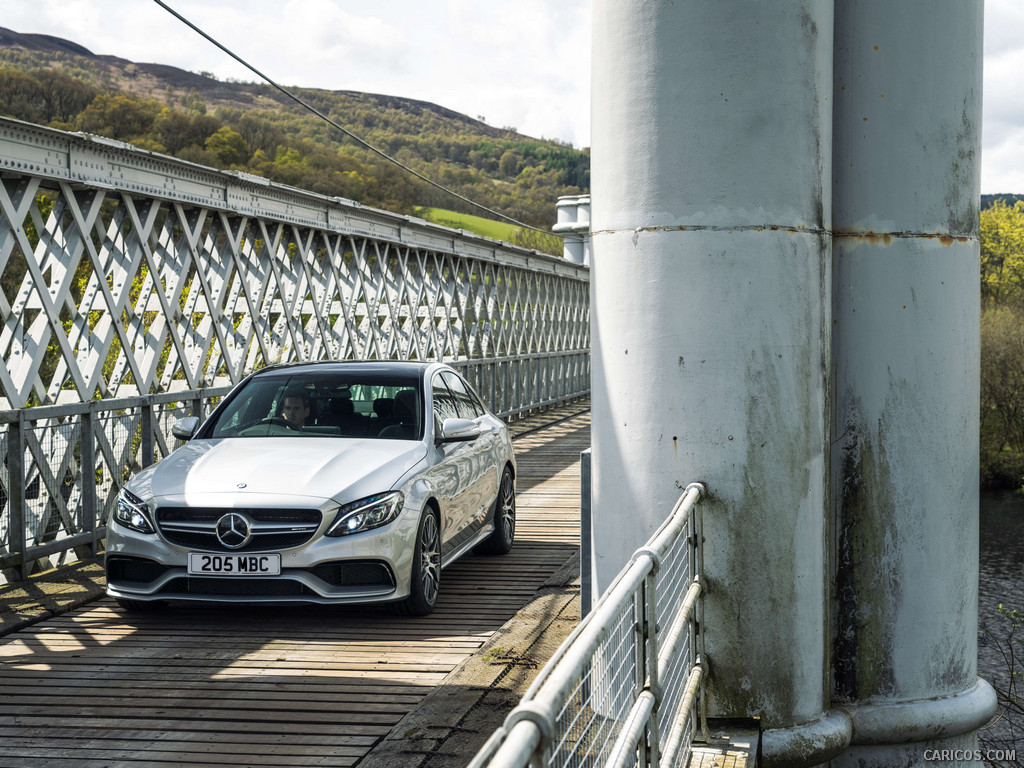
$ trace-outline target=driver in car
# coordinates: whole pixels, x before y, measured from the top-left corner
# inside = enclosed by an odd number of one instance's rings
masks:
[[[309,395],[303,390],[290,390],[285,395],[281,409],[281,415],[288,423],[288,428],[294,430],[302,430],[310,412]]]

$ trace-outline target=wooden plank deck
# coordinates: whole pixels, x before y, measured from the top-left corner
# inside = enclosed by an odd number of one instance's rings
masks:
[[[176,606],[153,614],[125,614],[108,598],[0,638],[0,762],[3,766],[148,767],[165,766],[355,766],[400,719],[520,609],[579,545],[579,452],[589,446],[589,412],[576,407],[576,415],[521,435],[515,441],[519,468],[517,541],[512,553],[500,558],[468,556],[443,572],[441,601],[432,616],[416,619],[392,616],[386,609],[306,606],[285,608]]]

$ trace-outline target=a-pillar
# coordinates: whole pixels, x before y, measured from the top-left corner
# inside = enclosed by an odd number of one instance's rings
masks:
[[[828,489],[827,382],[830,343],[832,3],[810,0],[770,3],[759,0],[595,0],[593,20],[592,187],[593,520],[595,595],[607,587],[626,560],[666,516],[688,482],[702,480],[711,492],[705,510],[707,593],[705,619],[712,715],[762,717],[766,765],[818,765],[844,749],[851,735],[847,716],[828,713]]]
[[[979,196],[982,0],[838,0],[835,5],[834,252],[834,356],[836,389],[833,497],[836,519],[834,698],[854,719],[854,745],[833,766],[964,765],[964,761],[935,762],[942,752],[961,759],[975,747],[975,729],[993,713],[996,699],[990,687],[976,678],[978,533],[979,283]]]

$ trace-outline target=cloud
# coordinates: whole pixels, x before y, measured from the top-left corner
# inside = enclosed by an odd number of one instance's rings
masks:
[[[999,143],[985,150],[983,154],[982,173],[982,194],[1006,193],[1024,194],[1024,165],[1021,160],[1024,156],[1024,128],[1017,127],[1008,131]]]
[[[1024,42],[1020,34],[1024,27],[1024,4],[1002,0],[987,0],[986,14],[983,107],[982,192],[986,194],[1003,193],[1024,193],[1024,100],[1020,97],[1024,90]]]
[[[986,0],[985,11],[984,43],[986,58],[997,57],[1009,51],[1021,50],[1022,45],[1022,32],[1024,32],[1024,4],[1017,0]]]

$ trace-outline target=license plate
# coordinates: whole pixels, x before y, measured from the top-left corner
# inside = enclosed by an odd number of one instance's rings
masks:
[[[281,569],[281,561],[279,553],[250,555],[242,554],[214,554],[191,552],[188,559],[188,573],[192,575],[273,576],[280,575]]]

